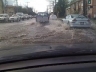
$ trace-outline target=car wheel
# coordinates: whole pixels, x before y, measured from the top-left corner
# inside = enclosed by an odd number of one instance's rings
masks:
[[[19,19],[17,19],[17,22],[19,22]]]
[[[4,19],[4,22],[7,23],[7,19]]]
[[[67,24],[69,25],[70,24],[69,20]]]
[[[11,20],[8,21],[11,22]]]

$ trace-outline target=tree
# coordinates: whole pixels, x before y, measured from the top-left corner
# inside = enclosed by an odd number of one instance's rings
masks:
[[[68,0],[59,0],[57,4],[55,6],[53,12],[54,10],[54,13],[60,17],[65,17],[66,11],[67,6],[68,8],[69,2]]]
[[[71,0],[70,4],[71,4],[77,1],[78,0]]]
[[[35,15],[37,13],[34,13],[32,8],[30,7],[24,7],[24,8],[21,6],[17,6],[19,7],[15,7],[15,13],[19,12],[23,12],[24,14]]]
[[[20,12],[22,12],[22,6],[15,6],[14,10],[15,8],[15,13]]]

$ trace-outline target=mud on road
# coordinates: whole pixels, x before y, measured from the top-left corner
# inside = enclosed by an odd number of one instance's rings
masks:
[[[35,19],[31,19],[33,20],[29,20],[17,23],[1,24],[0,27],[0,48],[11,46],[23,45],[28,44],[46,44],[50,43],[53,44],[57,43],[68,44],[72,44],[87,43],[95,43],[96,41],[96,35],[95,30],[91,28],[89,29],[71,29],[65,24],[59,20],[50,20],[50,22],[45,24],[41,24],[36,22]]]

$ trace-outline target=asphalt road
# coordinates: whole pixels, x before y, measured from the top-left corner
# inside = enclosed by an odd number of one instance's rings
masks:
[[[95,24],[92,24],[92,28],[88,29],[83,28],[81,29],[71,29],[65,24],[59,20],[50,20],[50,22],[45,24],[38,23],[35,21],[35,17],[34,19],[27,20],[19,22],[9,23],[0,23],[0,48],[2,49],[6,47],[10,48],[9,47],[19,46],[23,45],[21,46],[28,45],[42,45],[40,44],[44,45],[51,44],[51,45],[62,44],[62,45],[67,44],[74,44],[95,43],[96,41],[96,29],[94,28],[95,26]]]

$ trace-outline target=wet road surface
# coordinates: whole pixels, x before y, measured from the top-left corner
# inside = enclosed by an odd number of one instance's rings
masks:
[[[77,29],[71,29],[65,24],[59,20],[50,20],[50,22],[49,23],[41,24],[36,22],[35,19],[32,19],[28,20],[19,22],[11,23],[0,23],[0,48],[8,47],[12,46],[27,45],[34,45],[38,44],[36,45],[44,44],[42,45],[47,44],[55,45],[58,44],[78,44],[91,43],[95,43],[96,41],[96,32],[93,28],[87,29],[84,28],[80,29],[81,28]]]

